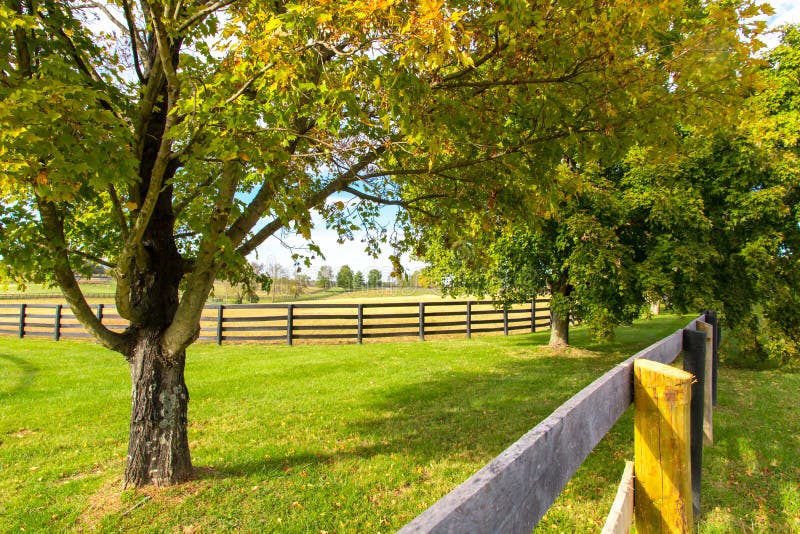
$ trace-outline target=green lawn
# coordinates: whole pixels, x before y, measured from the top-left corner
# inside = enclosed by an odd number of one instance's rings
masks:
[[[121,476],[126,450],[130,382],[123,358],[90,344],[0,338],[0,531],[131,530],[150,532],[390,532],[397,529],[495,456],[582,387],[634,351],[688,323],[688,317],[665,317],[619,330],[618,341],[605,346],[589,343],[579,328],[572,337],[579,349],[554,354],[540,347],[548,334],[413,343],[309,346],[197,346],[190,349],[187,379],[190,391],[190,439],[198,480],[167,490],[121,491]],[[717,444],[705,452],[702,532],[800,532],[800,415],[800,374],[722,370],[716,424]],[[594,531],[607,512],[625,459],[632,455],[632,427],[628,414],[585,464],[540,528],[547,532]]]

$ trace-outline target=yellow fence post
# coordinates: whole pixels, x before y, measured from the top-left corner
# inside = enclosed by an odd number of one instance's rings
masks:
[[[693,520],[690,449],[690,400],[693,377],[690,373],[650,360],[639,359],[634,362],[634,396],[635,410],[634,419],[635,479],[635,525],[639,534],[670,532],[688,533],[692,531]]]

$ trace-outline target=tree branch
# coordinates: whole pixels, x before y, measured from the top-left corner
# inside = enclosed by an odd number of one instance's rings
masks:
[[[349,193],[363,200],[383,205],[392,205],[401,207],[407,210],[417,210],[430,215],[430,213],[413,205],[424,200],[430,200],[438,198],[445,198],[445,195],[435,194],[424,195],[422,196],[407,200],[399,199],[388,199],[376,196],[356,189],[350,186],[342,188],[342,191]]]
[[[194,24],[212,13],[233,3],[236,0],[220,0],[215,2],[207,7],[193,14],[182,23],[178,28],[178,32],[182,33],[189,29]]]
[[[33,72],[32,67],[31,55],[28,46],[28,41],[27,34],[24,28],[20,26],[15,26],[13,32],[16,50],[17,68],[21,76],[25,78],[31,77]],[[10,4],[13,10],[19,15],[23,15],[21,2],[18,0],[11,0]]]
[[[104,346],[128,357],[129,353],[129,344],[126,336],[112,331],[102,324],[88,304],[78,284],[69,260],[69,255],[64,234],[63,222],[54,203],[38,198],[37,204],[41,219],[41,225],[47,246],[53,256],[55,278],[62,292],[74,315],[90,334]]]
[[[68,254],[73,254],[84,258],[95,263],[111,268],[115,268],[115,265],[99,257],[77,250],[71,249],[67,249]]]
[[[60,26],[52,24],[50,20],[40,12],[37,11],[36,15],[44,25],[49,26],[59,37],[63,41],[67,44],[71,55],[78,69],[91,79],[95,84],[102,85],[106,85],[89,61],[84,58],[81,52],[77,48],[71,39]]]
[[[482,65],[507,48],[509,44],[501,44],[497,32],[495,32],[495,46],[487,53],[478,59],[473,61],[473,65],[462,70],[443,77],[440,83],[436,84],[432,84],[434,88],[455,80],[459,79],[468,74],[473,72]]]
[[[525,78],[506,80],[490,80],[470,82],[464,81],[458,81],[451,83],[442,83],[433,85],[433,89],[475,88],[482,90],[495,87],[530,85],[557,83],[564,83],[572,80],[584,72],[580,68],[590,61],[598,60],[603,55],[594,55],[582,59],[576,62],[569,71],[559,76],[554,76],[538,78]]]
[[[113,208],[113,211],[120,229],[123,240],[127,240],[129,236],[129,230],[128,225],[122,206],[115,188],[113,184],[109,184],[108,189],[109,196],[111,200]]]
[[[216,177],[212,175],[201,183],[196,186],[186,198],[174,205],[173,210],[174,215],[176,218],[197,198],[203,193],[204,189],[210,185]]]
[[[180,82],[175,67],[172,62],[172,53],[171,41],[168,33],[164,25],[164,19],[160,14],[155,12],[155,7],[161,5],[148,2],[148,6],[151,11],[151,17],[159,55],[161,63],[168,85],[168,106],[167,113],[169,113],[178,96],[180,88]]]
[[[140,56],[139,52],[141,47],[142,57],[146,57],[146,51],[144,45],[139,37],[138,31],[135,25],[135,21],[129,0],[122,0],[123,9],[131,41],[131,47],[133,63],[139,80],[142,84],[146,83],[146,78],[140,66]],[[144,66],[149,72],[150,66],[149,64]]]
[[[354,182],[363,179],[359,174],[365,168],[375,162],[386,150],[386,145],[381,145],[366,154],[348,169],[319,190],[311,194],[303,203],[307,210],[317,206],[334,193],[342,190]],[[281,228],[285,224],[279,219],[274,219],[266,225],[237,249],[237,252],[243,256],[247,255]]]
[[[191,343],[196,336],[204,304],[213,285],[219,266],[217,256],[219,241],[222,237],[229,218],[240,175],[239,161],[233,160],[225,163],[222,172],[221,184],[212,210],[208,231],[203,237],[183,294],[172,322],[162,337],[162,348],[168,357],[178,353]]]

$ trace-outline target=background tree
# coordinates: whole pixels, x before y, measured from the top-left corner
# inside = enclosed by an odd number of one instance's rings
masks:
[[[341,267],[336,276],[336,286],[337,286],[346,290],[352,290],[354,283],[354,274],[352,270],[347,264]]]
[[[315,208],[347,239],[358,222],[372,237],[367,248],[403,243],[379,224],[376,205],[386,203],[441,216],[452,206],[467,205],[514,180],[545,189],[564,142],[587,154],[617,149],[635,139],[660,133],[656,117],[680,118],[722,112],[730,91],[724,81],[745,72],[751,42],[739,38],[759,28],[738,21],[757,12],[749,0],[688,7],[682,1],[544,4],[417,0],[403,3],[374,1],[246,2],[235,0],[117,0],[104,2],[11,0],[0,6],[0,236],[3,276],[19,283],[44,282],[58,285],[79,322],[103,345],[124,355],[132,376],[132,413],[125,479],[129,485],[178,483],[189,478],[191,466],[186,428],[188,393],[184,378],[185,350],[196,338],[203,306],[217,278],[237,284],[252,274],[245,258],[268,238],[283,230],[309,238]],[[74,277],[97,263],[112,268],[117,282],[116,309],[131,325],[123,332],[108,329],[93,313]],[[425,206],[436,198],[436,211]]]
[[[377,288],[382,287],[382,276],[379,270],[375,269],[371,269],[368,273],[368,277],[367,282],[369,288]]]
[[[316,286],[320,288],[327,289],[332,286],[333,275],[333,271],[331,267],[326,265],[322,265],[319,269],[316,280]]]
[[[359,271],[354,274],[353,279],[353,287],[357,289],[361,289],[365,286],[365,282],[363,272]]]
[[[700,250],[692,233],[706,230],[707,224],[699,202],[685,201],[680,185],[660,183],[654,175],[631,180],[624,162],[604,168],[594,167],[579,168],[573,162],[562,165],[559,181],[567,188],[579,176],[580,190],[565,191],[547,217],[531,217],[517,211],[515,202],[505,214],[496,205],[496,224],[490,232],[479,225],[483,216],[462,222],[459,228],[472,230],[468,233],[445,234],[436,226],[425,238],[425,256],[433,265],[427,270],[446,294],[489,295],[500,304],[529,301],[545,294],[550,294],[551,331],[550,346],[568,345],[570,318],[586,322],[595,338],[612,338],[614,327],[637,318],[646,299],[672,299],[676,284],[668,286],[659,273],[679,272],[685,282],[680,288],[684,290],[702,278],[702,272],[683,262],[686,254],[683,238],[689,235],[693,253],[709,256],[710,249]]]

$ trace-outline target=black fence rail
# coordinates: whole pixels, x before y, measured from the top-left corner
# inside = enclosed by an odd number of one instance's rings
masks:
[[[326,303],[206,305],[201,316],[199,341],[221,343],[234,342],[293,343],[297,341],[340,341],[361,343],[365,340],[387,338],[416,338],[423,340],[432,336],[471,336],[475,334],[533,332],[550,328],[549,299],[537,299],[529,303],[500,308],[492,301],[448,301],[401,303]],[[14,335],[20,337],[85,338],[89,337],[68,307],[60,304],[0,304],[0,335]],[[114,305],[98,304],[93,307],[97,316],[109,328],[120,331],[128,326],[127,321],[120,317]]]

